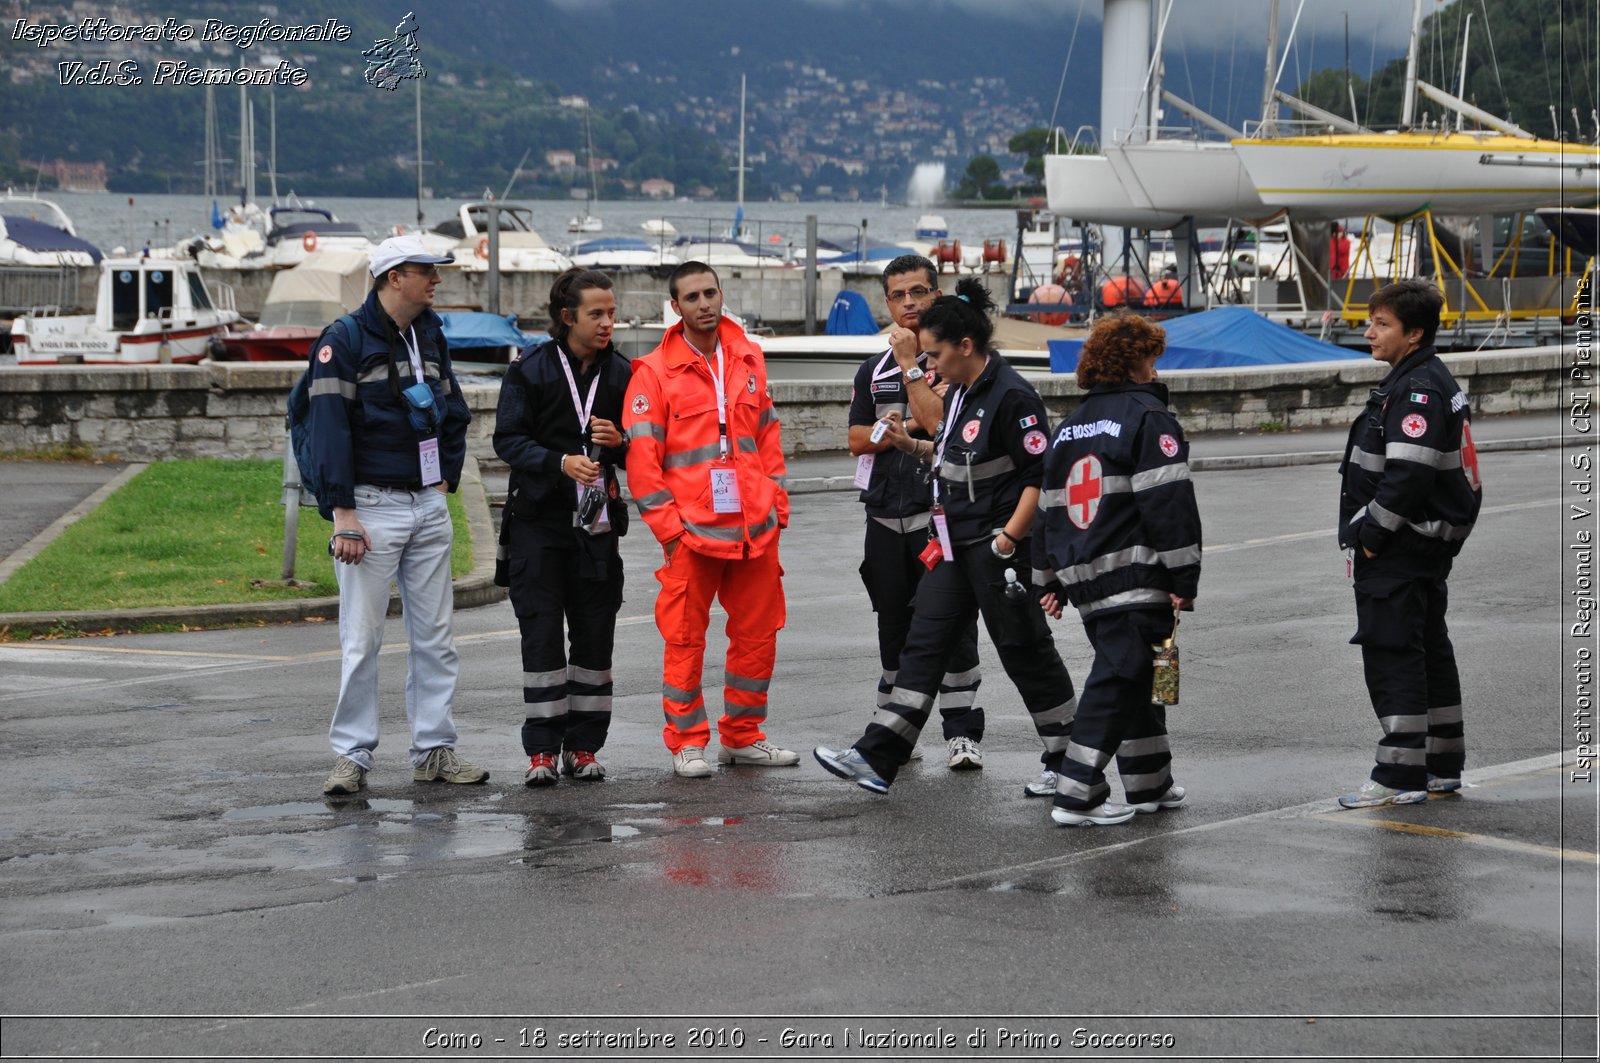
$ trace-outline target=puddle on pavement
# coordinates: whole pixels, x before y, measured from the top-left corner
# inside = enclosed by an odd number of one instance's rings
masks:
[[[306,816],[327,816],[346,811],[410,812],[414,807],[414,802],[389,799],[330,799],[317,802],[300,802],[232,809],[223,813],[221,817],[224,821],[251,821],[268,820]],[[430,814],[418,814],[418,821],[422,816]]]

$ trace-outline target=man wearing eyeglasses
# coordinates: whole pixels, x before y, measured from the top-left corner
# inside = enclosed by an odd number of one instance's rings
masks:
[[[410,757],[416,782],[483,783],[489,773],[457,756],[452,710],[459,660],[454,646],[450,564],[453,530],[444,494],[457,488],[464,462],[470,413],[453,375],[440,318],[431,308],[440,277],[438,267],[454,259],[429,254],[416,234],[384,240],[371,254],[372,291],[361,308],[330,325],[317,340],[311,360],[310,419],[312,459],[320,486],[319,509],[335,526],[330,544],[340,591],[341,682],[329,735],[336,762],[322,789],[329,795],[352,795],[364,788],[379,740],[378,665],[392,582],[398,585],[409,646],[406,707],[411,733]]]
[[[882,671],[878,685],[877,706],[886,705],[895,686],[900,654],[910,625],[913,598],[924,567],[919,556],[928,543],[932,491],[924,463],[911,455],[894,449],[884,432],[873,442],[874,426],[887,420],[905,420],[914,438],[930,439],[942,416],[944,390],[921,353],[917,335],[920,318],[940,294],[934,265],[924,256],[907,254],[890,261],[882,277],[887,308],[893,322],[887,351],[867,358],[856,373],[850,412],[848,446],[857,459],[856,485],[866,509],[865,558],[859,570],[875,611]],[[984,713],[975,703],[980,680],[975,621],[959,644],[940,686],[940,707],[949,766],[953,770],[981,770]]]

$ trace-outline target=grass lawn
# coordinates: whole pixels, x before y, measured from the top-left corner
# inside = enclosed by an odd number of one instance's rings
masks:
[[[40,612],[233,603],[336,595],[337,587],[326,545],[332,526],[310,508],[300,511],[295,578],[312,583],[311,587],[251,587],[251,579],[276,580],[281,576],[284,510],[280,502],[282,461],[183,460],[152,464],[0,585],[0,612]],[[458,494],[448,499],[455,530],[452,573],[459,576],[471,569],[471,540]]]

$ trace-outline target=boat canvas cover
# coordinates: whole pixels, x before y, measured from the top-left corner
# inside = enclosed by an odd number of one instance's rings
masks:
[[[103,257],[100,250],[88,242],[52,225],[32,218],[16,215],[4,215],[0,233],[20,246],[37,253],[61,252],[81,252],[89,254],[97,265]]]
[[[345,313],[352,312],[365,301],[370,281],[367,271],[368,255],[364,251],[328,248],[311,253],[297,266],[277,273],[263,304],[260,322],[265,327],[289,325],[321,328]]]
[[[1368,357],[1367,353],[1317,341],[1244,307],[1227,306],[1161,322],[1166,331],[1166,349],[1156,365],[1163,370],[1275,365],[1338,360],[1360,360]],[[1083,339],[1049,340],[1051,373],[1075,373]]]
[[[825,335],[871,335],[879,332],[879,328],[863,295],[854,291],[846,289],[840,291],[833,302],[826,324]]]
[[[445,338],[452,351],[474,348],[501,348],[512,345],[520,350],[539,336],[521,331],[516,325],[516,315],[502,316],[490,313],[445,311],[440,313]]]

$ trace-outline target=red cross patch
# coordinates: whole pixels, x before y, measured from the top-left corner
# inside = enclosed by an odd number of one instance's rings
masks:
[[[649,400],[645,395],[641,394],[635,396],[632,402],[631,407],[632,412],[636,415],[641,415],[647,412],[650,408]]]
[[[330,345],[323,345],[317,353],[318,362],[325,364],[332,360],[333,352]]]
[[[977,420],[967,422],[962,431],[962,437],[965,442],[970,443],[974,441],[980,430],[981,422]]]
[[[1098,458],[1091,455],[1079,460],[1072,468],[1066,483],[1068,519],[1079,529],[1087,529],[1095,519],[1102,495],[1102,467]]]
[[[1043,453],[1047,446],[1047,437],[1040,431],[1034,430],[1026,433],[1023,439],[1024,449],[1031,455],[1038,455]]]
[[[1401,429],[1408,436],[1412,438],[1421,437],[1427,430],[1427,420],[1419,414],[1413,413],[1406,416],[1401,423]]]
[[[1179,445],[1176,439],[1170,434],[1162,434],[1159,438],[1158,442],[1160,449],[1165,456],[1169,458],[1175,457],[1179,451]]]

